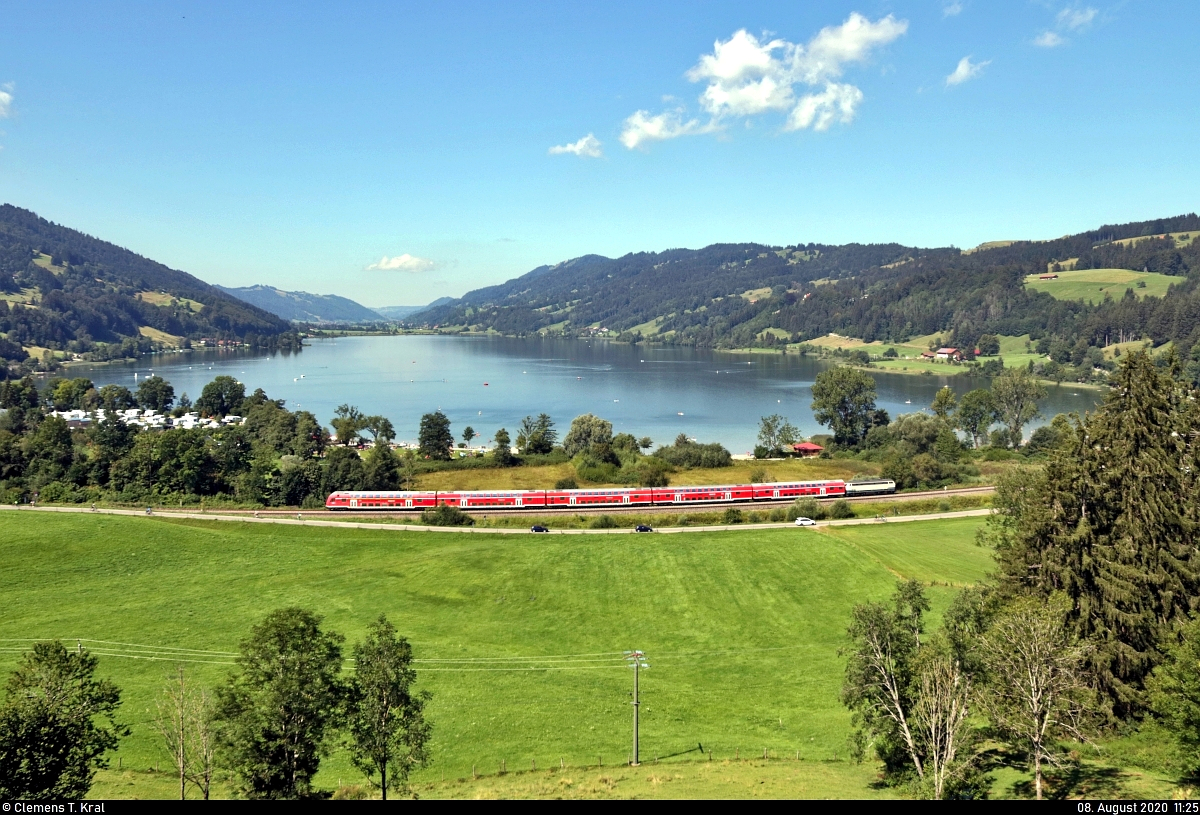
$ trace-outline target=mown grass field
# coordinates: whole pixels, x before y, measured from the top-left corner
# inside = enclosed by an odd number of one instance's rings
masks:
[[[990,566],[990,554],[973,543],[980,518],[822,529],[757,529],[668,535],[493,536],[181,521],[158,518],[9,512],[0,514],[0,561],[6,581],[0,605],[0,675],[9,673],[27,639],[84,637],[100,656],[101,674],[113,678],[125,693],[121,716],[133,731],[93,790],[95,797],[172,797],[176,791],[153,729],[154,700],[178,659],[126,659],[137,645],[195,649],[185,666],[194,678],[212,686],[233,670],[227,655],[267,611],[286,605],[304,605],[326,616],[326,626],[357,642],[369,620],[385,612],[412,641],[419,660],[477,660],[419,664],[420,684],[432,691],[433,763],[413,780],[422,797],[880,797],[895,791],[874,788],[875,767],[846,762],[849,715],[839,702],[845,626],[854,603],[888,597],[899,576],[930,582],[934,626],[957,588],[980,580]],[[626,769],[630,735],[629,670],[618,665],[621,650],[646,650],[653,668],[642,676],[642,769]],[[337,749],[321,766],[320,786],[345,792],[363,780]],[[522,658],[523,668],[478,660]],[[700,761],[699,743],[714,759]]]
[[[754,530],[662,536],[508,537],[217,524],[149,518],[6,513],[0,517],[0,556],[7,584],[0,601],[0,675],[12,670],[22,640],[55,637],[230,653],[265,612],[291,603],[314,608],[353,643],[377,614],[385,613],[410,637],[423,660],[607,654],[641,647],[653,664],[643,681],[642,752],[648,757],[681,753],[701,743],[719,759],[770,752],[819,762],[845,757],[849,717],[838,701],[842,663],[837,653],[853,603],[887,596],[905,570],[954,584],[982,577],[987,556],[973,544],[977,519],[836,530]],[[427,783],[497,770],[503,760],[509,769],[624,762],[629,749],[629,670],[600,662],[542,662],[536,670],[482,670],[470,663],[423,663],[420,681],[433,692],[434,762],[418,779]],[[145,772],[163,761],[152,727],[154,698],[175,662],[101,656],[101,669],[124,689],[123,716],[134,732],[120,747],[121,770],[104,773],[98,794],[170,795],[169,777]],[[323,764],[321,783],[330,789],[362,780],[340,752]],[[196,677],[212,685],[228,673],[227,657],[195,655],[200,661],[186,664]],[[866,795],[867,788],[844,789],[841,783],[807,788],[815,795]],[[948,604],[953,589],[940,585],[930,588],[938,612]],[[96,650],[129,651],[129,645],[93,646]]]
[[[1159,274],[1117,269],[1089,269],[1085,270],[1059,272],[1056,280],[1040,280],[1038,275],[1027,276],[1025,280],[1026,288],[1047,293],[1059,300],[1078,300],[1100,302],[1107,296],[1117,299],[1123,297],[1126,289],[1132,289],[1139,298],[1147,296],[1161,297],[1166,294],[1169,286],[1183,282],[1182,278]],[[1137,288],[1137,282],[1145,282],[1145,288]]]

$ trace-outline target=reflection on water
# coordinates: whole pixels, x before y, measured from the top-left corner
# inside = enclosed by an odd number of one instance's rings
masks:
[[[513,434],[523,416],[549,413],[563,434],[572,418],[588,411],[611,421],[616,431],[650,436],[656,444],[670,443],[680,432],[703,441],[719,441],[736,453],[753,449],[760,415],[783,413],[806,435],[825,431],[811,418],[811,382],[829,363],[793,354],[731,354],[695,348],[630,346],[602,341],[429,336],[392,336],[316,340],[301,353],[268,356],[203,350],[144,358],[134,363],[73,367],[71,376],[89,376],[99,385],[114,383],[130,386],[151,373],[161,375],[194,400],[207,382],[220,373],[235,376],[251,390],[261,387],[273,398],[286,398],[289,408],[309,410],[327,424],[338,404],[349,403],[369,414],[383,414],[392,419],[401,440],[415,440],[421,414],[440,408],[448,415],[457,436],[469,425],[487,440],[502,426]],[[986,385],[988,380],[875,372],[879,404],[893,416],[927,408],[939,388],[948,384],[959,394]],[[1041,405],[1046,420],[1057,413],[1090,410],[1101,399],[1100,391],[1068,385],[1049,388],[1050,395]]]

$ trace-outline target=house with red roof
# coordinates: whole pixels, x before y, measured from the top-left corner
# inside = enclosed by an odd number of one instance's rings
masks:
[[[825,449],[821,446],[810,442],[800,442],[792,445],[793,452],[801,457],[813,457],[818,456]]]

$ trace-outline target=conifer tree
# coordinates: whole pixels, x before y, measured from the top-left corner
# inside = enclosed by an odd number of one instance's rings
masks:
[[[1160,660],[1174,625],[1195,610],[1200,596],[1200,560],[1192,547],[1196,526],[1196,468],[1195,403],[1169,370],[1159,370],[1144,351],[1126,355],[1100,411],[1080,422],[1054,454],[1043,475],[1011,479],[1001,486],[996,522],[990,527],[996,543],[1003,593],[1016,594],[1063,592],[1073,601],[1067,620],[1077,636],[1093,642],[1088,668],[1121,717],[1133,716],[1145,706],[1143,680]]]

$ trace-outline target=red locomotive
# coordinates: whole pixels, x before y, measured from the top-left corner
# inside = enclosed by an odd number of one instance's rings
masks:
[[[327,496],[326,508],[332,510],[399,510],[428,508],[443,504],[469,509],[509,509],[526,508],[569,509],[575,507],[685,505],[738,501],[769,501],[811,496],[817,498],[847,495],[846,483],[841,480],[653,488],[646,487],[550,490],[496,491],[336,491]]]

